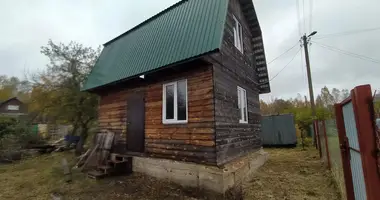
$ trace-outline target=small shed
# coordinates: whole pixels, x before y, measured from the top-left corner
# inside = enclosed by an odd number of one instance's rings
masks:
[[[294,117],[292,114],[283,114],[279,115],[263,116],[262,119],[262,130],[261,134],[262,142],[264,146],[295,146],[297,143],[296,130],[295,126]]]

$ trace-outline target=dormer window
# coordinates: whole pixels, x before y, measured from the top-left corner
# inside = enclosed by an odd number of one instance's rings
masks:
[[[241,25],[235,16],[233,16],[235,23],[233,30],[234,34],[234,44],[237,49],[242,53],[243,53],[243,40],[242,27]]]

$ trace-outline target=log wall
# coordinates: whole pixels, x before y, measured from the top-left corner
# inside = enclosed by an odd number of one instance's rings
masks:
[[[249,152],[259,149],[261,146],[261,140],[259,135],[261,126],[260,122],[261,118],[259,104],[259,92],[257,82],[257,78],[255,70],[256,65],[252,48],[251,38],[252,36],[249,30],[238,0],[230,0],[229,4],[227,20],[226,21],[222,45],[220,52],[209,56],[209,62],[213,63],[214,67],[213,74],[214,74],[215,108],[216,132],[216,142],[217,164],[222,165],[232,160],[245,155]],[[237,85],[243,88],[247,91],[248,120],[248,124],[239,123],[240,113],[238,106]],[[234,36],[233,31],[234,21],[233,14],[237,17],[243,27],[244,47],[244,51],[242,54],[234,45]]]
[[[105,93],[101,94],[99,110],[99,128],[112,130],[118,134],[117,145],[119,153],[126,153],[127,115],[127,98],[129,94],[137,90],[143,90],[145,93],[145,151],[144,156],[156,157],[210,164],[214,165],[216,163],[215,144],[215,138],[213,77],[212,66],[192,66],[183,71],[174,71],[166,72],[154,77],[146,77],[145,83],[135,88],[120,87]],[[188,123],[184,124],[162,124],[162,98],[163,84],[181,79],[187,79],[188,93]]]

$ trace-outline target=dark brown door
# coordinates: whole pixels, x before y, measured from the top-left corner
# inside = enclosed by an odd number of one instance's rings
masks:
[[[127,100],[127,150],[133,152],[144,152],[144,144],[145,136],[144,138],[145,129],[144,124],[145,126],[145,111],[144,92],[140,91],[129,95],[128,99]]]

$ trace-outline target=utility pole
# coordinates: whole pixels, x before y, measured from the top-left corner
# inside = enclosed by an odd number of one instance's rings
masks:
[[[305,33],[301,38],[301,40],[302,40],[305,52],[305,58],[307,71],[308,83],[309,88],[310,102],[312,113],[312,117],[316,118],[316,110],[315,106],[313,89],[312,82],[310,64],[308,48],[309,38],[317,33],[318,32],[314,31],[311,33],[307,37]],[[316,139],[318,133],[316,133],[317,128],[315,123],[313,121],[314,143],[315,144],[317,149],[319,148],[319,145]]]
[[[315,117],[316,117],[316,112],[314,98],[313,88],[311,74],[310,64],[308,48],[309,38],[317,33],[316,30],[309,35],[307,37],[306,34],[301,37],[301,40],[302,38],[305,54],[306,65],[307,71],[308,83],[309,89],[310,101],[312,112],[312,116]]]

